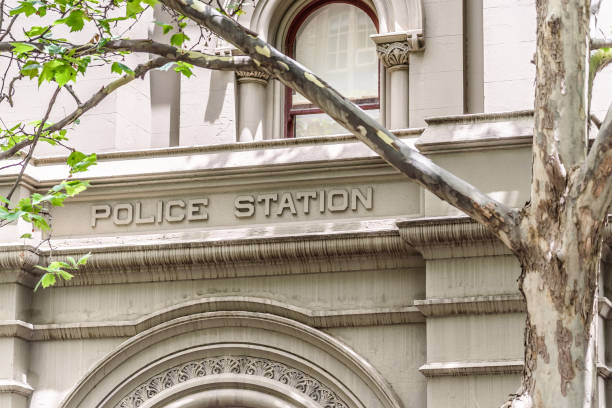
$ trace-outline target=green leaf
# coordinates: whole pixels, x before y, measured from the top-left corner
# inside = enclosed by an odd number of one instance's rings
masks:
[[[117,62],[113,62],[111,66],[111,72],[115,72],[116,73],[121,74],[124,72],[131,75],[134,75],[134,71],[132,69],[125,65],[121,63]]]
[[[35,287],[34,290],[35,292],[38,288],[38,287],[42,285],[43,289],[52,286],[56,283],[56,279],[54,274],[50,273],[45,273],[41,278]]]
[[[177,61],[177,65],[174,69],[175,71],[180,73],[189,78],[194,74],[191,70],[192,67],[193,69],[193,65],[182,61]]]
[[[68,255],[67,260],[68,260],[70,264],[73,269],[77,269],[78,267],[76,260],[73,257],[69,256]]]
[[[154,7],[158,2],[158,0],[142,0],[144,3],[152,7]]]
[[[56,44],[51,44],[45,47],[45,52],[46,52],[51,55],[55,55],[62,54],[66,51],[66,48]]]
[[[72,11],[71,11],[69,15],[65,18],[57,21],[57,22],[61,22],[65,24],[70,28],[70,32],[81,31],[84,26],[84,19],[86,18],[82,10],[77,9]]]
[[[22,75],[23,75],[30,78],[31,79],[37,76],[39,72],[40,66],[39,64],[34,61],[27,61],[20,71]]]
[[[24,238],[25,240],[25,238],[30,239],[32,238],[32,234],[30,233],[24,233],[26,234],[22,234],[20,237],[20,238]]]
[[[15,8],[12,9],[9,14],[12,16],[17,15],[23,13],[27,16],[29,16],[37,12],[37,11],[32,2],[26,1],[21,1],[19,6]]]
[[[44,33],[48,28],[48,26],[34,26],[24,33],[29,37],[33,37],[38,36]]]
[[[60,67],[56,70],[54,74],[54,78],[57,83],[60,87],[64,85],[71,80],[75,81],[77,72],[74,68],[68,64],[64,64],[64,65]]]
[[[183,43],[187,40],[189,40],[189,37],[182,32],[180,32],[172,35],[170,40],[171,44],[177,47],[181,47]]]
[[[69,156],[67,160],[67,165],[71,168],[70,172],[74,173],[86,171],[90,166],[97,164],[97,157],[95,153],[86,156],[83,152],[73,151]]]
[[[126,3],[126,17],[133,17],[137,14],[143,11],[144,9],[140,4],[140,0],[128,0]]]
[[[174,27],[172,25],[163,23],[158,21],[155,21],[155,24],[161,27],[162,27],[163,33],[164,34],[166,34],[171,31]]]
[[[50,229],[50,228],[46,220],[43,216],[36,214],[29,214],[29,216],[28,217],[24,216],[21,218],[25,218],[26,221],[30,221],[35,227],[41,230],[45,230],[46,231]]]
[[[81,257],[77,262],[78,265],[84,265],[88,262],[87,261],[91,255],[91,253],[87,253],[87,254]]]
[[[28,53],[36,48],[35,46],[25,43],[13,42],[15,43],[10,43],[13,47],[12,51],[16,56],[27,55]]]
[[[89,185],[89,183],[85,181],[73,180],[62,183],[66,192],[66,194],[70,197],[72,197],[77,194],[85,190],[86,190]]]

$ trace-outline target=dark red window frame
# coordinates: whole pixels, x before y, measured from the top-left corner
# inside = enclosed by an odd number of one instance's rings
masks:
[[[379,25],[375,12],[365,3],[357,0],[313,0],[302,9],[294,19],[289,29],[285,44],[285,50],[287,55],[293,59],[295,56],[295,45],[297,32],[308,16],[318,9],[326,5],[334,3],[345,3],[357,7],[365,12],[372,20],[378,33]],[[285,137],[290,138],[294,138],[294,124],[296,115],[324,113],[321,109],[313,105],[304,108],[296,109],[292,108],[292,89],[286,86],[285,95]],[[351,100],[364,110],[380,108],[380,86],[378,86],[378,98],[356,99]],[[378,83],[380,84],[380,69]]]

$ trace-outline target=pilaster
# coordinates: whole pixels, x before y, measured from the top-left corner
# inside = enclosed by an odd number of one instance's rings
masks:
[[[372,35],[371,38],[376,44],[377,53],[386,70],[389,75],[389,95],[387,95],[387,105],[389,108],[389,127],[393,129],[408,128],[409,126],[408,110],[409,98],[409,66],[410,54],[414,52],[418,52],[423,50],[423,39],[421,30],[410,32],[400,32]]]
[[[257,71],[237,71],[236,74],[239,86],[238,117],[238,129],[237,133],[239,142],[249,142],[263,140],[266,133],[265,126],[265,114],[267,87],[269,75],[263,72]]]

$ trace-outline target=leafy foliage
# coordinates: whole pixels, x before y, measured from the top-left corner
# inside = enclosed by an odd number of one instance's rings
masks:
[[[76,260],[72,257],[67,257],[67,262],[63,261],[53,261],[46,267],[38,265],[35,267],[45,272],[44,273],[34,288],[35,292],[41,285],[45,289],[56,284],[58,278],[68,281],[72,279],[74,275],[66,270],[71,270],[73,271],[86,264],[88,259],[92,255],[89,253]]]

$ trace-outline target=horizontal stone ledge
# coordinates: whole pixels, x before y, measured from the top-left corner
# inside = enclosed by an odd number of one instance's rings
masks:
[[[18,381],[11,379],[0,379],[0,394],[7,393],[16,394],[28,398],[31,396],[34,390],[33,387],[26,383]]]
[[[510,375],[521,374],[524,365],[522,360],[499,360],[495,361],[461,362],[440,362],[426,363],[418,369],[424,376],[429,378],[438,377],[461,376],[498,375]],[[598,376],[607,380],[612,378],[612,369],[606,365],[597,365]]]
[[[433,299],[415,300],[413,305],[427,317],[437,317],[453,315],[470,314],[516,313],[523,312],[526,310],[524,300],[520,294],[510,294],[506,295],[496,295]]]
[[[530,147],[532,142],[533,130],[533,111],[513,111],[507,112],[461,115],[427,118],[425,119],[428,125],[420,138],[415,142],[415,146],[422,152],[438,153],[455,151],[489,149],[493,148]]]
[[[131,150],[111,152],[104,152],[97,154],[98,161],[125,159],[129,159],[191,155],[203,153],[226,152],[233,152],[249,150],[265,150],[277,148],[299,146],[336,144],[338,143],[359,141],[355,136],[349,133],[342,134],[310,137],[294,138],[270,139],[258,141],[207,145],[183,146],[160,148],[153,148],[137,150]],[[34,165],[55,164],[65,164],[67,156],[49,156],[47,157],[35,157],[32,161]],[[397,129],[391,131],[396,137],[412,137],[421,135],[425,128],[419,128]]]
[[[459,362],[435,362],[427,363],[420,367],[419,371],[426,377],[459,376],[484,375],[494,375],[521,374],[523,367],[523,360],[499,360],[497,361]]]
[[[131,337],[162,323],[181,317],[202,313],[225,311],[244,311],[266,313],[291,319],[318,329],[342,327],[379,326],[416,323],[424,323],[424,317],[414,306],[328,311],[312,310],[267,299],[248,297],[221,297],[187,302],[164,309],[135,320],[98,322],[49,324],[33,324],[17,320],[0,322],[0,337],[16,337],[31,341],[127,337]]]
[[[457,315],[473,315],[503,313],[522,313],[526,311],[526,305],[521,294],[508,294],[506,295],[490,295],[463,297],[447,298],[436,298],[420,300],[414,300],[414,306],[426,317],[439,317]],[[607,319],[612,319],[612,302],[606,297],[599,297],[598,301],[599,313],[600,317]]]

